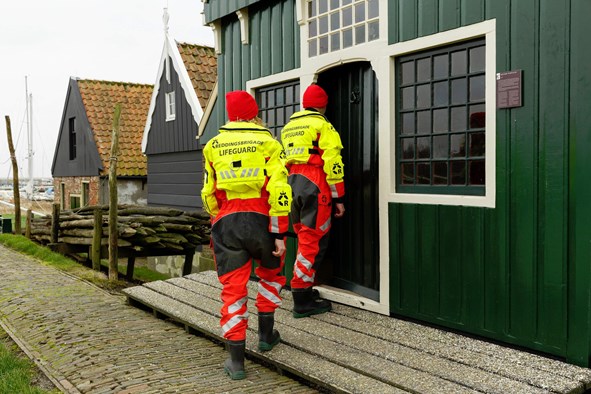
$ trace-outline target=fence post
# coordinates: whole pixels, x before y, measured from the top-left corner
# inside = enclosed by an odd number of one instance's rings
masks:
[[[52,206],[52,211],[51,232],[51,243],[58,243],[59,227],[60,208],[60,204],[56,203],[55,202]]]
[[[99,208],[95,208],[93,216],[94,218],[94,228],[91,253],[92,266],[94,270],[100,271],[101,265],[101,250],[102,228],[102,210]]]

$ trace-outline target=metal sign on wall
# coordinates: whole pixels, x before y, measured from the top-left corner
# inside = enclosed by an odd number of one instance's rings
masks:
[[[504,108],[522,107],[522,70],[516,70],[514,71],[510,71],[497,73],[496,78],[497,82],[496,87],[497,108],[501,109]]]

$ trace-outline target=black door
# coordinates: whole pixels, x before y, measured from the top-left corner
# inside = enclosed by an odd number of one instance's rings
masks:
[[[340,134],[344,148],[342,152],[345,169],[345,181],[346,193],[344,202],[346,211],[344,218],[333,220],[333,227],[331,231],[329,252],[323,267],[319,267],[318,277],[321,281],[336,287],[349,290],[370,299],[379,300],[379,237],[378,214],[378,92],[375,74],[368,62],[356,62],[333,68],[319,75],[318,83],[330,95],[326,115]]]

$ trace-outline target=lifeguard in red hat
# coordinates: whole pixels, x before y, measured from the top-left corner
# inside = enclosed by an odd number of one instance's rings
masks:
[[[284,239],[287,230],[292,194],[287,178],[288,174],[284,164],[283,149],[258,117],[258,107],[253,97],[245,91],[234,91],[226,94],[226,106],[229,122],[219,129],[219,134],[208,142],[203,151],[205,160],[204,185],[201,194],[205,210],[213,217],[211,234],[218,277],[223,286],[221,296],[223,304],[220,323],[230,356],[224,363],[224,370],[233,379],[245,379],[244,360],[246,332],[248,321],[247,301],[248,297],[246,286],[251,272],[251,260],[256,263],[255,273],[260,279],[255,305],[258,311],[259,331],[258,349],[262,351],[270,351],[280,340],[280,335],[274,328],[274,312],[281,304],[280,291],[287,281],[280,273],[284,263],[285,244]]]
[[[286,155],[289,178],[293,193],[292,207],[290,216],[298,241],[298,246],[291,286],[294,303],[293,316],[297,318],[328,312],[331,308],[331,302],[319,298],[313,290],[317,265],[323,260],[327,250],[334,203],[334,217],[338,218],[344,215],[345,209],[342,200],[345,192],[344,177],[344,166],[341,155],[342,143],[338,133],[324,115],[328,101],[328,95],[320,86],[313,84],[308,87],[303,95],[303,103],[304,110],[294,113],[281,132],[281,139]]]

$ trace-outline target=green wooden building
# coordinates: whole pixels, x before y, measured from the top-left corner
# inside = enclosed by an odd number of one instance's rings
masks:
[[[591,1],[585,0],[243,0],[227,1],[204,0],[204,22],[214,29],[218,54],[218,85],[201,126],[201,143],[205,143],[225,121],[224,92],[244,88],[255,95],[264,119],[276,136],[293,111],[299,110],[301,93],[312,81],[322,85],[331,97],[327,114],[343,138],[347,190],[346,217],[335,224],[330,254],[319,275],[325,284],[321,290],[325,297],[379,313],[403,316],[555,355],[587,367],[591,356],[591,95],[591,52],[587,41],[591,35]]]

